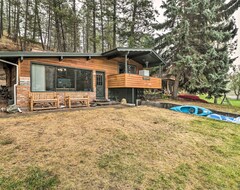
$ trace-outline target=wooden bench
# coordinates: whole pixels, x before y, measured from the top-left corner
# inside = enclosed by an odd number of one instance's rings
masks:
[[[59,108],[59,98],[56,93],[57,92],[31,92],[29,93],[30,107],[30,111],[38,110],[49,109],[54,109]],[[39,105],[39,107],[36,107],[36,105]]]
[[[87,95],[83,96],[81,93],[77,92],[65,92],[64,95],[64,102],[66,107],[70,108],[72,107],[72,103],[77,103],[81,104],[73,107],[76,107],[85,106],[89,107],[89,96]]]

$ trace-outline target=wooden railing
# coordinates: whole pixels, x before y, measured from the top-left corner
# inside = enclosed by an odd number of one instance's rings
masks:
[[[108,88],[138,88],[161,89],[162,87],[162,80],[159,78],[151,77],[147,77],[134,74],[120,74],[116,75],[109,75],[108,78]]]

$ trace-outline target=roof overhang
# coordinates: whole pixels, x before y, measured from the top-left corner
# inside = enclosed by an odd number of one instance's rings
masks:
[[[166,65],[164,61],[159,54],[157,54],[154,50],[150,49],[140,48],[141,49],[135,48],[117,48],[110,51],[106,52],[105,51],[102,55],[108,58],[108,59],[112,59],[118,57],[124,57],[126,54],[128,58],[133,60],[145,66],[146,66],[146,63],[148,63],[148,66],[151,67],[162,65]]]
[[[149,67],[151,67],[160,65],[164,65],[165,63],[159,54],[157,54],[154,50],[150,49],[140,48],[141,49],[133,48],[117,48],[110,51],[102,53],[82,53],[60,52],[36,52],[14,51],[0,51],[0,59],[3,59],[9,61],[15,62],[19,59],[23,60],[25,58],[57,58],[61,60],[65,58],[78,58],[83,57],[87,59],[90,59],[94,57],[105,57],[109,59],[112,59],[118,57],[124,57],[127,53],[127,57],[143,65],[145,67],[147,62]]]
[[[95,53],[94,54],[90,54],[86,53],[87,54],[82,53],[78,53],[60,52],[33,52],[15,51],[5,51],[1,52],[0,53],[0,58],[37,58],[45,58],[43,57],[50,58],[59,58],[64,57],[62,58],[69,57],[77,57],[75,58],[82,57],[99,57],[103,55]]]

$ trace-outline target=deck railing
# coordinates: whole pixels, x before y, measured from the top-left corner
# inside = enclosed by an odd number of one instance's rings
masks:
[[[162,87],[162,81],[160,78],[152,77],[148,77],[135,74],[119,74],[115,75],[109,75],[108,78],[108,88],[136,88],[161,89]]]

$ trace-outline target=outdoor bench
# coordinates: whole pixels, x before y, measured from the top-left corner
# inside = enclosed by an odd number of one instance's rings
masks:
[[[29,95],[30,111],[38,110],[49,109],[54,109],[59,108],[59,98],[56,92],[30,92]]]
[[[82,94],[79,94],[79,92],[65,92],[64,97],[64,102],[66,107],[71,108],[75,102],[74,108],[75,107],[85,106],[89,107],[89,96],[87,95],[83,96]],[[79,103],[78,105],[76,104]]]

